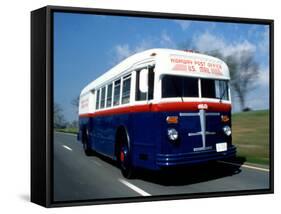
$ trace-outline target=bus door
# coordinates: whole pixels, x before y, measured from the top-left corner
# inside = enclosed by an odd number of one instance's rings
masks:
[[[154,96],[154,66],[150,66],[136,71],[136,84],[135,93],[136,91],[135,97],[136,105],[144,105],[144,111],[137,113],[132,121],[132,127],[134,127],[134,136],[136,144],[143,145],[152,146],[154,140],[153,138],[157,136],[156,132],[158,131],[157,127],[158,125],[155,119],[155,113],[151,112],[151,107]]]

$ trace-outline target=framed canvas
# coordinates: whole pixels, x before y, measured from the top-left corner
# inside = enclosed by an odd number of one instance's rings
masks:
[[[31,11],[31,201],[46,207],[70,206],[77,205],[132,202],[273,193],[273,53],[273,20],[179,14],[50,6]]]

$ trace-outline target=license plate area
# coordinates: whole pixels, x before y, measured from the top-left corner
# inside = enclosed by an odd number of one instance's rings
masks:
[[[225,142],[221,142],[223,143],[216,143],[216,151],[218,152],[222,152],[227,151],[227,143]]]

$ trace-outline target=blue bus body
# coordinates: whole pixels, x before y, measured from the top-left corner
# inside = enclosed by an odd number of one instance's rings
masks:
[[[231,116],[230,111],[206,111],[206,129],[207,133],[216,133],[214,134],[205,134],[206,140],[205,150],[194,151],[195,148],[202,148],[202,133],[194,136],[189,136],[189,133],[196,133],[201,131],[201,126],[200,121],[199,110],[196,111],[175,111],[155,112],[151,111],[145,112],[134,112],[97,116],[93,115],[81,117],[79,123],[80,128],[79,139],[81,139],[83,130],[88,129],[89,133],[89,144],[92,150],[116,160],[116,133],[118,128],[122,127],[126,130],[129,137],[129,143],[131,148],[132,160],[132,166],[154,170],[158,170],[166,167],[188,165],[227,158],[234,157],[237,149],[232,144],[231,136],[226,136],[223,130],[223,126],[227,125],[231,126]],[[179,133],[179,137],[178,142],[174,143],[170,141],[167,136],[167,128],[176,128]],[[179,116],[179,124],[167,124],[166,121],[167,116]],[[216,143],[227,142],[227,150],[222,152],[216,152]],[[230,119],[226,124],[221,121],[221,115],[227,115]]]

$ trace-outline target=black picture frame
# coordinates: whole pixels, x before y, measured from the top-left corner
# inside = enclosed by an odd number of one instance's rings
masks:
[[[232,17],[208,16],[167,13],[118,10],[91,8],[68,7],[54,6],[47,6],[31,12],[31,201],[45,207],[54,207],[84,205],[103,204],[165,200],[215,197],[245,195],[262,194],[274,193],[274,99],[273,101],[274,93],[274,21],[266,19],[255,19]],[[93,200],[54,202],[53,197],[53,189],[54,187],[53,180],[53,105],[53,18],[53,12],[75,13],[94,14],[124,16],[140,17],[161,18],[220,22],[237,23],[266,24],[270,26],[270,57],[269,55],[270,77],[270,137],[270,180],[269,189],[261,190],[253,190],[202,193],[190,194],[181,194],[165,196],[135,197]]]

